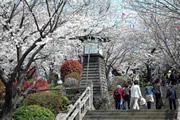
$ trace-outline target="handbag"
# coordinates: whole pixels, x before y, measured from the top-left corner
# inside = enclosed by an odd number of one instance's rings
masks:
[[[141,97],[140,100],[140,105],[145,105],[146,103],[146,102],[145,98]]]

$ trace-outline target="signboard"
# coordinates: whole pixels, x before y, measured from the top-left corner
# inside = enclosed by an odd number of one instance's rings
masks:
[[[98,53],[98,44],[94,43],[86,43],[85,46],[85,54]]]

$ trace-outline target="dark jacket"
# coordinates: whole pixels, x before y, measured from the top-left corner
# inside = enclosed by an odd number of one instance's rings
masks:
[[[130,98],[131,94],[130,88],[125,88],[123,91],[123,98],[124,100],[128,100]]]
[[[174,88],[169,88],[167,91],[167,93],[166,98],[171,99],[177,99],[176,93],[176,89]]]
[[[160,83],[156,83],[153,87],[153,90],[154,94],[162,94],[161,86]]]

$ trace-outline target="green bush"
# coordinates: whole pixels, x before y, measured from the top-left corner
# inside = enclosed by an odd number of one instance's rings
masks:
[[[63,96],[61,96],[60,99],[60,109],[63,111],[67,110],[68,105],[71,104],[71,103],[67,97]]]
[[[55,120],[55,116],[49,109],[42,107],[41,107],[37,105],[31,105],[29,106],[24,106],[20,107],[13,113],[12,120]]]
[[[25,105],[37,105],[48,108],[49,109],[55,114],[59,113],[59,112],[64,110],[65,109],[61,106],[69,105],[70,103],[71,102],[67,100],[68,102],[66,103],[61,101],[64,101],[60,99],[62,99],[62,97],[56,93],[54,92],[40,92],[38,93],[30,94],[24,101]]]
[[[68,78],[73,78],[79,81],[80,81],[80,74],[77,72],[73,72],[65,76],[65,80]]]
[[[58,85],[54,88],[64,88],[64,85]]]

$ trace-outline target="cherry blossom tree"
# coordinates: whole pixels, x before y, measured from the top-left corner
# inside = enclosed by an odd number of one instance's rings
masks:
[[[165,58],[163,64],[168,64],[173,68],[177,70],[179,69],[179,43],[180,36],[179,35],[179,29],[178,27],[180,23],[179,14],[179,8],[180,10],[179,4],[180,4],[178,0],[169,1],[167,0],[162,1],[158,0],[148,1],[139,1],[135,0],[132,2],[131,3],[127,0],[128,3],[131,7],[131,9],[135,10],[144,22],[145,26],[146,25],[150,32],[150,34],[153,39],[156,43],[156,46],[154,46],[155,50],[159,51],[163,57],[161,58]]]
[[[77,1],[55,0],[50,1],[48,0],[38,1],[40,0],[31,0],[33,1],[25,0],[2,0],[0,4],[0,18],[1,40],[1,44],[0,49],[2,52],[0,53],[1,57],[0,62],[1,65],[0,70],[0,78],[4,84],[6,89],[5,98],[5,102],[1,111],[0,117],[2,120],[9,119],[12,113],[16,108],[23,100],[31,90],[34,86],[35,82],[20,96],[21,91],[23,83],[26,78],[26,73],[29,67],[33,66],[48,66],[52,61],[54,64],[54,66],[58,66],[58,59],[62,59],[67,53],[67,58],[73,50],[75,55],[76,53],[81,51],[79,50],[83,43],[77,43],[80,37],[84,36],[93,35],[97,35],[110,28],[113,26],[112,24],[108,25],[109,22],[111,22],[110,16],[112,12],[108,12],[110,5],[109,0],[105,1],[101,0],[97,2],[98,1],[81,0]],[[13,88],[13,84],[17,79],[17,86]],[[76,57],[71,54],[70,58]],[[77,50],[77,45],[79,47]]]
[[[5,102],[2,108],[0,115],[0,119],[4,120],[9,119],[10,115],[27,95],[34,86],[35,82],[32,86],[25,91],[22,96],[19,97],[25,77],[26,72],[31,65],[35,60],[38,53],[43,49],[46,44],[51,41],[50,37],[55,30],[59,27],[59,25],[64,23],[64,21],[61,21],[60,18],[64,7],[66,3],[64,0],[52,1],[45,0],[41,2],[37,0],[30,1],[24,0],[9,0],[5,1],[0,1],[0,18],[1,22],[0,26],[1,30],[1,44],[0,48],[2,52],[0,53],[2,57],[1,58],[0,78],[5,86]],[[13,84],[17,79],[17,86],[13,88]]]

